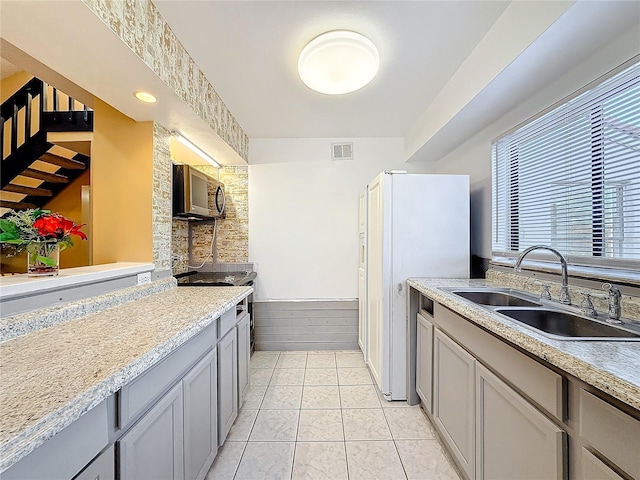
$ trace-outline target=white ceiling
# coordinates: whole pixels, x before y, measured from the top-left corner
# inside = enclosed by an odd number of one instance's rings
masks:
[[[433,160],[439,158],[597,52],[625,31],[637,37],[640,52],[640,3],[633,1],[453,1],[283,1],[153,0],[159,10],[250,138],[312,138],[403,137],[408,160]],[[52,70],[139,122],[152,120],[186,135],[225,166],[245,162],[81,2],[30,2],[2,0],[1,32],[2,57],[46,80]],[[297,55],[307,42],[319,34],[332,29],[351,29],[368,36],[379,48],[382,68],[373,82],[359,91],[339,96],[327,96],[309,90],[297,77]],[[158,94],[160,101],[154,105],[141,105],[131,93],[142,88]],[[59,25],[73,23],[74,29],[61,29]],[[20,19],[31,18],[26,27]],[[78,93],[75,97],[90,102]]]
[[[159,0],[154,2],[165,19],[230,109],[249,137],[358,137],[403,136],[509,4],[505,1],[223,1]],[[354,30],[368,37],[377,45],[380,55],[380,70],[373,82],[357,92],[338,96],[328,96],[309,90],[297,76],[297,57],[305,44],[321,33],[337,29]]]

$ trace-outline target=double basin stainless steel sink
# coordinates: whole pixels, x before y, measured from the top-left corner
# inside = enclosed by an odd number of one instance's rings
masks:
[[[560,304],[555,305],[552,301],[537,299],[533,295],[512,289],[484,288],[448,288],[450,292],[466,300],[507,317],[552,338],[566,340],[579,340],[640,341],[640,325],[628,323],[622,326],[616,326],[606,323],[605,319],[586,317],[572,311],[572,307],[568,307]]]

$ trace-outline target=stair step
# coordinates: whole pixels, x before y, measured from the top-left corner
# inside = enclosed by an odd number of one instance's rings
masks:
[[[0,208],[7,208],[15,210],[21,210],[32,209],[37,208],[35,204],[24,202],[13,202],[5,200],[0,200]]]
[[[45,172],[29,168],[28,168],[20,175],[27,177],[45,181],[51,183],[69,183],[68,177],[58,174]]]
[[[42,188],[22,186],[23,185],[7,184],[3,189],[3,191],[22,194],[41,197],[51,197],[53,194],[51,190],[46,189]]]
[[[39,160],[71,170],[82,170],[86,169],[86,165],[84,163],[71,159],[63,157],[49,153],[46,153],[40,157]]]

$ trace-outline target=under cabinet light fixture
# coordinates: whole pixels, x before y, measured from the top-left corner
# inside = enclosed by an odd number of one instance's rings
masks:
[[[202,150],[189,140],[180,133],[178,132],[172,132],[173,136],[179,141],[199,156],[215,167],[220,169],[220,166],[212,157]]]

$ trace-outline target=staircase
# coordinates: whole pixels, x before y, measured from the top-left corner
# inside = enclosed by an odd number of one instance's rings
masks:
[[[0,106],[0,156],[1,160],[0,191],[0,215],[6,214],[8,209],[20,210],[32,208],[42,208],[75,179],[90,167],[90,145],[93,129],[93,112],[85,105],[34,77]]]

